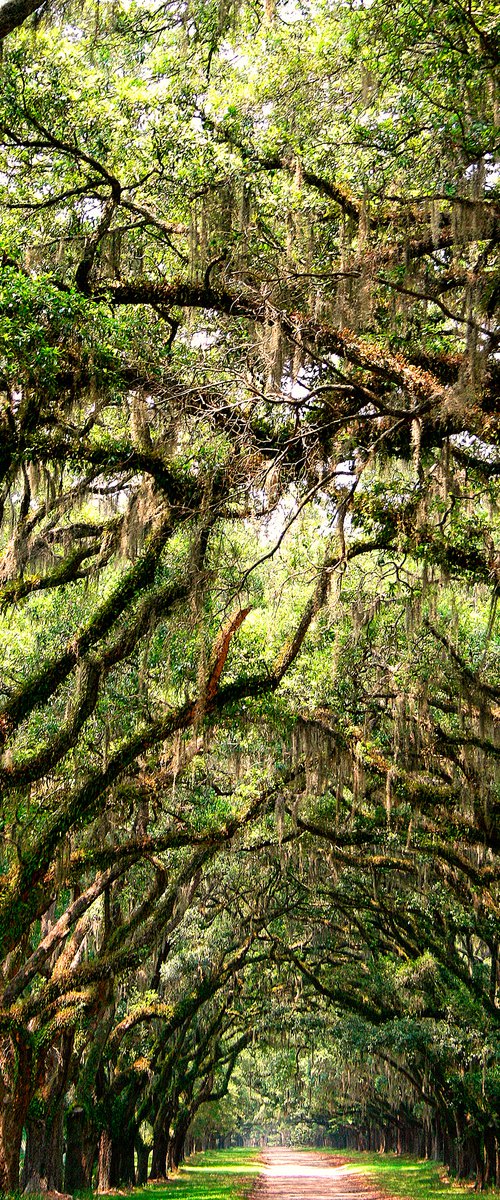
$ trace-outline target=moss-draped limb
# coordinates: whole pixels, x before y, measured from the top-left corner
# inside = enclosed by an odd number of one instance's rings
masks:
[[[181,828],[162,834],[128,838],[125,842],[107,846],[95,844],[77,850],[71,853],[66,876],[68,882],[80,880],[82,872],[94,869],[101,870],[106,869],[121,860],[137,861],[142,857],[160,854],[166,850],[204,844],[211,834],[198,833],[194,830]],[[138,798],[144,796],[144,786],[137,788],[136,794]],[[54,874],[49,872],[48,879]]]
[[[62,914],[13,978],[8,983],[3,993],[2,1001],[3,1007],[8,1007],[17,999],[67,935],[71,927],[88,909],[110,884],[126,872],[131,864],[129,859],[122,859],[93,880],[89,887],[73,900]]]
[[[199,884],[204,864],[215,855],[219,842],[195,850],[165,893],[161,894],[162,886],[153,887],[146,901],[142,902],[125,926],[119,927],[94,960],[82,963],[63,971],[55,970],[50,980],[35,993],[14,1004],[12,1010],[17,1015],[23,1014],[24,1020],[29,1021],[36,1016],[44,1016],[69,996],[76,998],[80,993],[85,1003],[85,996],[90,995],[89,988],[114,979],[123,972],[136,969],[149,959],[152,949],[164,935],[174,928],[184,912],[183,890],[192,883],[192,893]]]
[[[173,1032],[178,1029],[210,998],[223,988],[228,980],[243,964],[257,936],[257,931],[244,938],[242,943],[230,957],[227,962],[217,962],[209,976],[202,980],[195,990],[178,1002],[171,1016],[168,1012],[169,1006],[165,1006],[165,1013],[161,1014],[156,1003],[142,1006],[135,1015],[133,1010],[117,1025],[110,1036],[110,1049],[115,1050],[129,1031],[137,1024],[159,1016],[165,1024],[162,1029],[161,1038],[163,1043],[168,1040]]]
[[[282,172],[295,177],[299,171],[301,182],[334,202],[346,216],[359,223],[363,202],[344,185],[309,167],[303,157],[298,157],[295,148],[289,147],[264,154],[249,143],[244,142],[230,123],[218,123],[202,111],[199,116],[205,128],[220,142],[238,151],[244,163],[266,173]],[[438,213],[439,232],[432,237],[408,240],[407,235],[409,209],[415,219],[415,210],[419,205],[421,219],[427,224],[428,216],[426,210],[430,197],[403,197],[391,197],[370,212],[370,228],[375,231],[385,231],[390,227],[394,235],[401,233],[406,237],[405,250],[408,258],[422,257],[451,243],[451,213],[445,210]],[[496,221],[500,213],[500,207],[496,199],[454,197],[437,192],[434,200],[446,202],[450,207],[454,203],[469,209],[470,213],[477,212],[482,214],[485,220],[484,237],[496,232]],[[470,229],[465,232],[465,239],[469,236],[471,241],[477,240],[477,228],[471,219]],[[394,257],[401,251],[391,243],[391,252]],[[372,251],[375,258],[380,249],[376,246]]]
[[[95,643],[105,636],[136,596],[138,592],[152,583],[161,554],[174,529],[170,516],[165,516],[152,533],[143,553],[114,588],[109,597],[102,602],[88,624],[69,641],[63,651],[45,664],[41,671],[32,676],[8,701],[0,712],[0,727],[5,739],[35,707],[44,703],[68,676],[77,663]]]
[[[223,826],[204,833],[187,826],[183,822],[181,827],[162,834],[131,838],[119,845],[104,847],[94,844],[71,853],[65,878],[69,882],[79,880],[83,871],[94,869],[104,870],[123,859],[137,861],[141,858],[160,854],[166,850],[199,845],[211,844],[214,838],[221,836],[224,840],[229,840],[252,821],[262,807],[291,783],[302,780],[304,776],[304,767],[299,764],[281,775],[279,781],[257,796],[244,812],[226,821]],[[143,797],[145,787],[143,783],[137,786],[137,797]],[[173,774],[168,777],[165,783],[171,785]],[[156,792],[156,781],[152,780],[152,789]],[[48,882],[53,877],[49,872]],[[127,795],[131,791],[127,787]]]
[[[378,1025],[387,1020],[389,1016],[399,1015],[393,1010],[389,1011],[381,1005],[375,1005],[367,996],[363,997],[339,985],[330,986],[322,981],[312,969],[308,966],[303,957],[288,947],[274,935],[272,940],[277,961],[281,960],[292,963],[303,977],[313,988],[318,994],[344,1010],[353,1012],[369,1020],[373,1025]]]
[[[197,473],[190,473],[181,467],[171,463],[157,448],[141,449],[125,439],[115,441],[110,444],[98,445],[78,435],[72,437],[57,432],[45,434],[40,432],[33,443],[26,446],[25,457],[40,456],[56,462],[69,463],[77,469],[83,464],[101,475],[111,474],[114,478],[121,473],[129,473],[135,476],[150,476],[173,511],[177,520],[191,516],[198,512],[206,493],[206,480]],[[222,469],[218,477],[211,481],[215,497],[219,497],[225,491],[226,473]]]
[[[368,372],[401,386],[415,400],[416,412],[425,412],[429,404],[434,404],[443,398],[443,388],[439,381],[428,372],[411,364],[411,360],[364,340],[350,330],[336,330],[299,313],[292,314],[248,293],[235,293],[222,289],[176,281],[170,284],[145,280],[137,280],[111,285],[102,295],[108,294],[113,304],[158,304],[182,307],[199,307],[235,317],[245,317],[261,324],[278,324],[285,334],[315,348],[331,352]]]
[[[424,618],[423,623],[433,636],[445,649],[465,682],[467,689],[476,694],[480,700],[485,700],[489,701],[496,700],[500,701],[500,687],[493,686],[485,680],[481,679],[468,663],[461,656],[448,637],[431,622],[428,618]]]
[[[103,554],[101,541],[86,546],[77,548],[45,575],[37,574],[29,576],[20,576],[9,581],[0,587],[0,608],[4,608],[9,604],[15,604],[35,592],[62,586],[85,577],[85,573],[105,565],[110,559],[112,552],[112,546]],[[93,560],[91,566],[82,571],[83,564],[89,559]]]
[[[73,926],[83,918],[97,898],[114,882],[125,874],[134,863],[144,859],[155,867],[156,875],[149,892],[138,904],[126,922],[118,927],[101,948],[97,961],[88,968],[71,968],[67,954],[56,962],[50,982],[39,990],[35,1004],[36,1011],[42,1013],[68,992],[76,994],[104,978],[114,978],[121,970],[143,961],[143,949],[147,958],[155,941],[168,935],[172,922],[177,925],[199,885],[203,868],[221,846],[230,842],[236,833],[252,822],[260,811],[264,811],[280,791],[302,776],[301,768],[292,768],[276,783],[256,795],[243,814],[234,815],[219,831],[206,835],[193,845],[193,839],[176,835],[159,839],[159,845],[150,838],[131,854],[130,850],[96,878],[82,894],[76,897],[4,990],[2,1004],[4,1010],[16,1002],[35,975],[41,970]],[[192,854],[166,889],[166,867],[152,856],[152,843],[156,850],[185,845],[192,848]],[[32,1000],[28,998],[19,1004],[34,1016]],[[106,969],[103,976],[103,961]]]
[[[82,661],[80,678],[69,718],[60,728],[52,741],[31,757],[0,769],[0,784],[5,790],[34,782],[55,766],[75,743],[80,730],[95,709],[100,687],[111,669],[130,655],[141,638],[155,624],[162,619],[180,602],[188,598],[192,585],[192,579],[180,583],[170,583],[156,589],[140,603],[133,619],[127,623],[110,644],[97,656],[90,655]]]
[[[24,23],[27,18],[34,13],[41,7],[40,0],[6,0],[0,11],[0,41]]]
[[[180,849],[196,846],[212,845],[214,834],[196,834],[193,830],[185,831],[174,831],[161,835],[128,839],[125,843],[103,847],[97,845],[71,852],[64,882],[68,884],[79,884],[83,873],[93,869],[101,871],[117,868],[120,874],[142,859],[147,860],[170,849]],[[38,905],[33,911],[32,920],[39,919],[49,908],[60,885],[57,868],[53,866],[48,870],[38,893]],[[231,837],[235,830],[231,823],[224,827],[224,836]],[[15,985],[17,977],[17,972],[11,977]]]
[[[499,872],[487,864],[483,867],[477,865],[463,853],[446,843],[437,830],[431,834],[424,821],[421,829],[417,827],[411,844],[397,855],[372,850],[374,841],[381,832],[380,826],[373,822],[365,830],[341,831],[327,827],[323,822],[313,821],[293,812],[293,819],[298,829],[332,845],[332,859],[353,866],[395,871],[408,876],[414,873],[416,852],[427,859],[441,860],[458,871],[476,888],[487,889],[499,879]],[[500,913],[500,908],[491,894],[489,904],[493,912]]]
[[[45,878],[58,843],[76,823],[90,820],[100,799],[111,785],[134,763],[138,756],[180,730],[190,728],[197,720],[201,710],[207,715],[223,711],[227,706],[245,698],[260,696],[275,690],[301,649],[308,630],[327,594],[327,579],[332,563],[339,561],[328,555],[319,575],[319,581],[291,639],[287,640],[269,673],[241,678],[234,683],[221,687],[210,697],[203,694],[137,732],[113,753],[104,769],[96,771],[79,787],[72,791],[64,802],[48,820],[44,832],[24,854],[23,862],[6,882],[0,907],[0,945],[6,954],[29,925],[46,891]],[[149,570],[154,569],[154,562],[148,564]]]

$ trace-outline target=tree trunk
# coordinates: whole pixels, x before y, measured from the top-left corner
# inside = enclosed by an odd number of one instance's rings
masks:
[[[188,1114],[186,1119],[180,1121],[176,1124],[173,1135],[169,1140],[167,1159],[167,1169],[173,1171],[177,1170],[184,1157],[184,1150],[187,1133],[190,1121],[190,1115]],[[218,1140],[217,1135],[213,1134],[214,1144]]]
[[[18,1192],[19,1188],[19,1169],[23,1123],[16,1118],[16,1113],[9,1114],[8,1111],[3,1111],[0,1118],[0,1194]]]
[[[137,1163],[136,1182],[139,1187],[146,1184],[148,1176],[149,1148],[144,1143],[140,1135],[137,1135],[136,1140]]]
[[[108,1130],[103,1130],[100,1135],[98,1165],[98,1178],[97,1189],[99,1193],[107,1192],[111,1186],[112,1140]]]
[[[134,1132],[129,1129],[124,1134],[118,1138],[113,1138],[112,1149],[111,1172],[111,1186],[116,1187],[122,1184],[129,1185],[135,1185],[134,1144]]]
[[[480,1137],[476,1134],[471,1133],[463,1116],[455,1113],[456,1136],[453,1156],[453,1173],[460,1179],[467,1179],[475,1177],[476,1190],[482,1190],[484,1186],[484,1162],[483,1149]]]
[[[97,1149],[97,1136],[90,1124],[83,1109],[76,1108],[67,1113],[66,1128],[66,1156],[64,1188],[66,1192],[74,1193],[75,1191],[91,1189],[92,1184],[92,1175]]]
[[[168,1135],[163,1127],[163,1129],[154,1132],[154,1136],[152,1158],[150,1176],[151,1179],[166,1179],[167,1169]]]
[[[485,1161],[485,1187],[494,1187],[497,1181],[498,1144],[494,1128],[491,1126],[486,1129],[484,1137]]]
[[[39,1118],[30,1119],[26,1124],[27,1135],[25,1157],[21,1185],[26,1192],[55,1191],[62,1191],[63,1183],[63,1113],[61,1108],[50,1121]]]
[[[19,1171],[22,1133],[33,1089],[33,1062],[31,1048],[22,1040],[15,1047],[10,1039],[4,1038],[0,1045],[0,1193],[10,1193],[19,1191]]]

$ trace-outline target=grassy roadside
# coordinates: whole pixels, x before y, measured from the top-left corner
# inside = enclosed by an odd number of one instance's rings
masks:
[[[261,1169],[260,1152],[256,1149],[232,1149],[225,1151],[210,1151],[194,1156],[181,1166],[179,1172],[164,1184],[154,1184],[130,1191],[130,1200],[248,1200],[254,1182]],[[457,1200],[461,1197],[472,1197],[472,1186],[455,1184],[445,1179],[443,1164],[390,1154],[384,1155],[368,1152],[325,1150],[318,1151],[332,1157],[349,1158],[352,1164],[346,1169],[361,1175],[391,1200]],[[482,1193],[486,1197],[500,1199],[500,1189]],[[308,1147],[303,1147],[302,1153],[319,1153]],[[99,1200],[96,1196],[89,1196],[87,1200]]]
[[[183,1164],[177,1174],[169,1179],[165,1185],[157,1184],[133,1191],[134,1200],[142,1197],[146,1200],[151,1200],[154,1192],[154,1200],[247,1200],[255,1179],[261,1168],[258,1150],[242,1149],[232,1149],[228,1151],[210,1151],[196,1155]]]
[[[406,1200],[453,1200],[457,1197],[471,1196],[473,1190],[472,1185],[456,1184],[445,1177],[445,1170],[442,1164],[392,1154],[382,1155],[376,1153],[350,1151],[345,1153],[352,1159],[352,1171],[359,1171],[370,1178],[377,1187],[389,1196]],[[500,1192],[496,1189],[481,1193],[485,1196],[500,1197]]]

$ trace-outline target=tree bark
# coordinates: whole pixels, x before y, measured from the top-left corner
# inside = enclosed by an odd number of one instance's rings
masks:
[[[15,1112],[10,1113],[3,1111],[0,1118],[0,1194],[18,1192],[19,1186],[19,1167],[23,1124]]]
[[[89,1122],[83,1109],[76,1108],[67,1113],[66,1128],[67,1139],[66,1150],[65,1179],[64,1183],[65,1191],[72,1193],[76,1191],[90,1189],[92,1185],[92,1175],[97,1149],[97,1136]]]
[[[491,1126],[486,1129],[484,1137],[485,1163],[485,1187],[495,1187],[497,1180],[498,1144],[494,1128]]]
[[[173,1171],[177,1170],[184,1156],[184,1148],[187,1129],[183,1125],[180,1129],[176,1130],[173,1136],[169,1141],[167,1159],[167,1171]]]
[[[4,1038],[0,1045],[0,1193],[8,1193],[17,1192],[19,1188],[19,1171],[22,1133],[33,1089],[32,1069],[33,1061],[31,1047],[22,1039],[15,1046],[10,1038]]]
[[[21,1185],[26,1192],[55,1191],[62,1191],[63,1183],[63,1114],[61,1108],[49,1122],[41,1118],[30,1119],[26,1124],[27,1137]]]
[[[168,1136],[165,1129],[163,1128],[154,1132],[154,1136],[152,1158],[150,1176],[151,1179],[166,1179],[167,1171]]]
[[[139,1134],[136,1137],[137,1166],[136,1179],[137,1187],[146,1184],[148,1176],[149,1148],[143,1141]]]
[[[97,1189],[99,1193],[107,1192],[111,1186],[112,1140],[108,1130],[103,1130],[100,1135],[98,1165],[98,1178]]]
[[[134,1144],[134,1131],[128,1129],[118,1138],[113,1138],[112,1145],[111,1168],[111,1187],[117,1187],[123,1184],[130,1185],[135,1185]]]
[[[7,0],[0,9],[0,40],[4,38],[15,29],[22,25],[27,18],[42,6],[43,0]]]

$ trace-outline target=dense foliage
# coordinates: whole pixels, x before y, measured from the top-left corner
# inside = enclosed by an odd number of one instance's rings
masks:
[[[1,785],[0,1189],[17,1190],[24,1130],[23,1187],[72,1190],[158,1177],[179,1163],[189,1138],[283,1121],[309,1135],[322,1128],[345,1142],[428,1152],[481,1185],[499,1178],[499,737],[498,553],[500,218],[498,174],[500,36],[491,0],[342,4],[329,0],[256,4],[224,0],[6,2],[0,11],[0,207],[2,212],[0,289]]]

